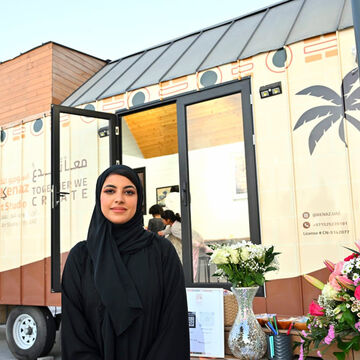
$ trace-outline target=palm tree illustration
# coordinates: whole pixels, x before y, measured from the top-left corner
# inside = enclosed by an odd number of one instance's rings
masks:
[[[342,82],[340,91],[340,95],[329,87],[318,85],[308,87],[298,92],[296,95],[308,95],[320,98],[329,101],[329,105],[323,105],[312,108],[304,112],[300,117],[296,123],[293,130],[297,129],[304,124],[323,117],[321,121],[315,125],[310,134],[308,143],[311,156],[317,144],[330,127],[340,120],[338,130],[339,139],[347,146],[345,136],[344,125],[345,119],[357,129],[360,131],[360,121],[349,114],[348,111],[356,110],[360,110],[360,88],[356,83],[357,87],[355,90],[355,84],[359,79],[359,72],[357,67],[351,71],[347,73]]]

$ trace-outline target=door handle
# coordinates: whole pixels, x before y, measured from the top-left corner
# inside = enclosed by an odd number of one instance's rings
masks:
[[[57,195],[61,197],[65,197],[63,196],[68,195],[71,193],[67,192],[57,192]]]
[[[55,186],[53,185],[52,184],[51,193],[51,202],[52,208],[54,208],[59,205],[60,201],[59,200],[60,197],[65,197],[63,196],[68,195],[71,193],[67,192],[59,192],[55,190]]]
[[[182,203],[186,206],[188,206],[188,203],[190,203],[190,195],[188,191],[188,187],[186,182],[182,185],[181,192],[181,199]]]

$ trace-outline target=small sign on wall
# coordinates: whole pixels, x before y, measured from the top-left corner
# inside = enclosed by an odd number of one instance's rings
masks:
[[[223,289],[187,288],[187,297],[189,321],[190,343],[190,352],[192,356],[224,357],[224,316],[223,293]]]

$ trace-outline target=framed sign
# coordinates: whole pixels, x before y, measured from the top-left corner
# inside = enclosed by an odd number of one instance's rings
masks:
[[[166,186],[162,187],[156,188],[156,203],[161,206],[164,207],[165,205],[165,200],[166,196],[170,193],[170,190],[175,186]]]
[[[223,289],[219,288],[187,288],[188,318],[189,318],[190,350],[191,356],[201,356],[223,358],[224,356],[224,310]]]

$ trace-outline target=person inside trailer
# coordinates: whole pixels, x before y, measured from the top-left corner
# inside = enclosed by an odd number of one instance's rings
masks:
[[[163,214],[163,210],[161,206],[157,204],[154,205],[153,205],[149,208],[149,212],[152,216],[152,218],[148,220],[148,225],[147,230],[152,232],[157,233],[165,228],[165,226],[162,220],[161,215]]]
[[[181,237],[182,239],[181,218],[177,212],[176,214],[171,210],[168,209],[163,212],[161,216],[164,224],[166,226],[164,230],[159,231],[158,234],[168,238],[175,248],[180,260],[182,261],[182,242]]]
[[[166,226],[164,230],[158,232],[158,235],[168,237],[174,246],[177,252],[179,257],[182,262],[182,235],[181,218],[178,212],[175,214],[172,210],[167,210],[163,211],[162,217],[163,221]],[[195,282],[198,277],[199,265],[199,256],[208,256],[205,254],[213,251],[205,244],[204,240],[200,234],[192,228],[192,248],[193,270],[193,278]]]
[[[71,250],[65,265],[62,280],[62,320],[61,331],[63,360],[116,360],[158,360],[162,359],[185,360],[190,358],[187,303],[182,266],[173,245],[166,239],[144,229],[143,225],[142,208],[143,193],[140,181],[136,173],[129,167],[122,165],[114,165],[103,172],[98,178],[96,188],[96,201],[88,231],[87,240],[79,242]]]

